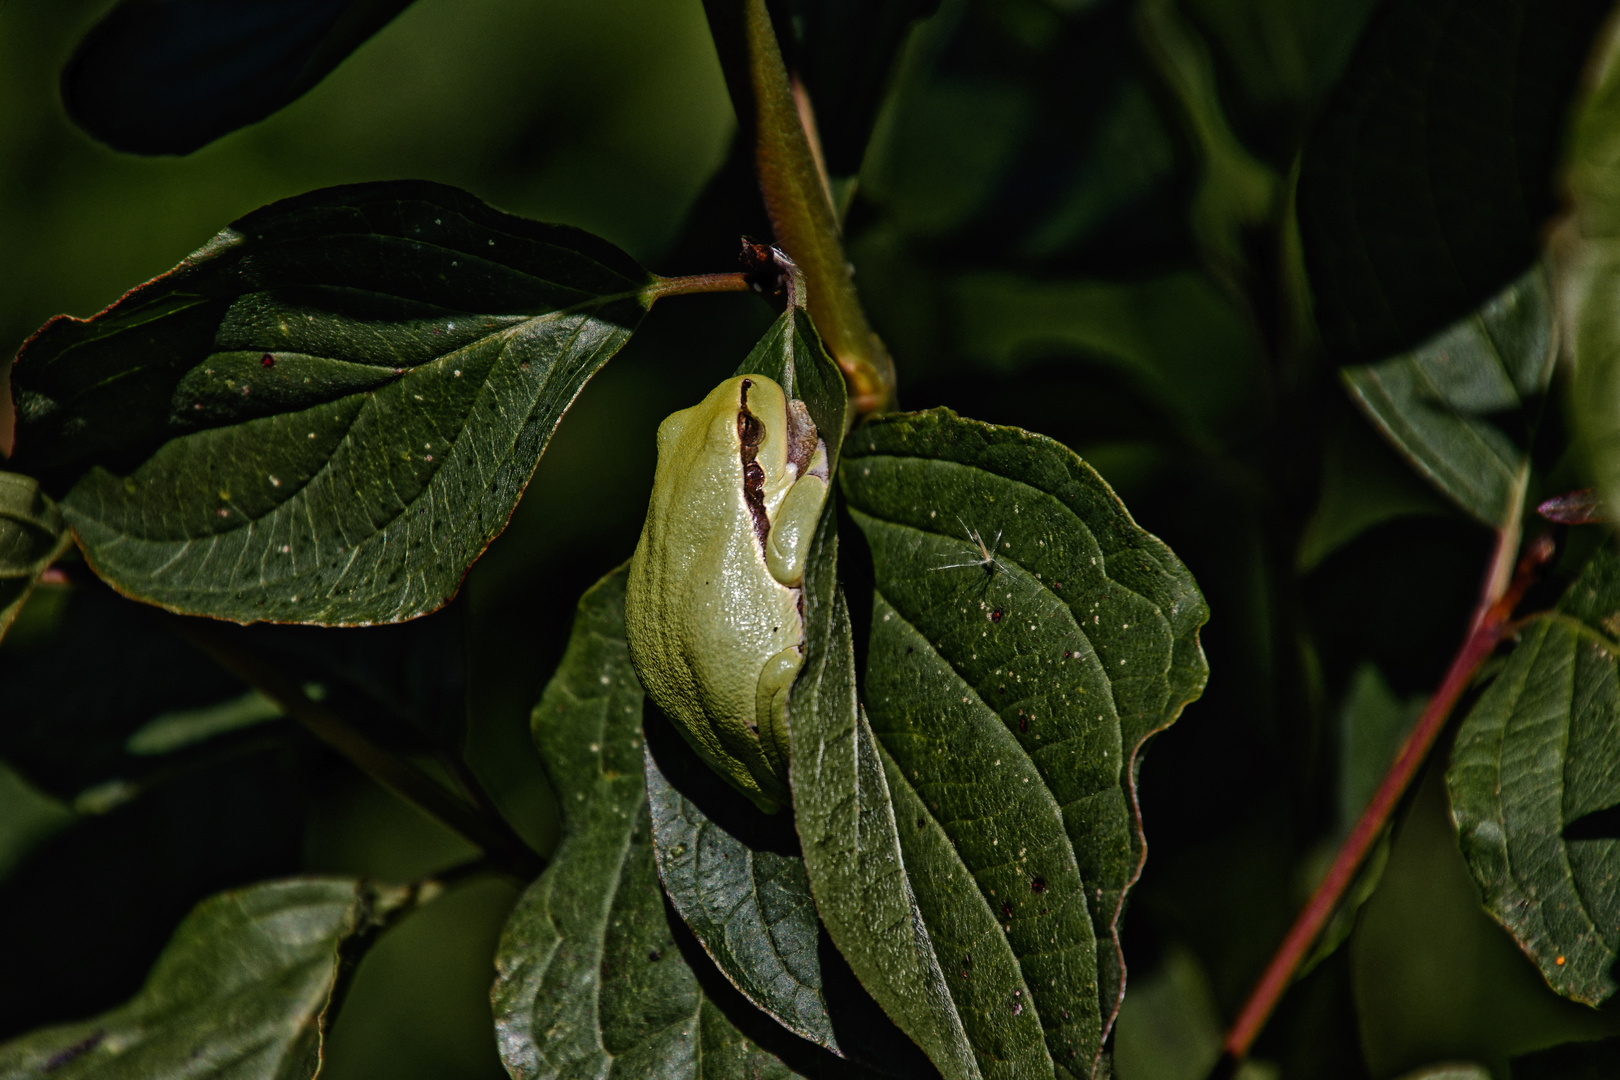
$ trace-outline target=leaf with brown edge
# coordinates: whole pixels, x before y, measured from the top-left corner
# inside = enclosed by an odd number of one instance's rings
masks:
[[[1043,1073],[1090,1078],[1098,1066],[1125,987],[1117,929],[1124,899],[1146,857],[1134,787],[1142,747],[1201,692],[1207,672],[1197,635],[1208,611],[1190,574],[1163,543],[1140,529],[1101,478],[1069,450],[1047,438],[935,411],[879,417],[846,439],[839,486],[870,551],[873,581],[862,718],[851,703],[820,734],[810,775],[795,716],[794,803],[817,898],[837,942],[876,999],[926,1048],[945,1076],[1011,1077]],[[829,860],[818,874],[861,872],[863,893],[844,902],[894,911],[861,936],[856,918],[835,919],[827,907],[850,889],[821,889],[812,849],[843,846],[857,833],[872,857],[864,872]],[[875,984],[871,973],[911,958],[931,977],[913,987]],[[814,834],[804,812],[812,799],[826,809]]]
[[[453,596],[468,568],[505,525],[561,417],[590,376],[625,344],[651,302],[650,275],[616,247],[584,232],[507,215],[454,188],[416,180],[329,188],[275,203],[237,221],[177,267],[87,320],[58,317],[25,344],[13,372],[18,417],[17,462],[55,492],[93,570],[124,594],[179,612],[236,620],[349,625],[401,621],[437,609]]]

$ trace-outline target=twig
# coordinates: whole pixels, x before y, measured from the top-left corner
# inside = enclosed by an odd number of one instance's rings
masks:
[[[765,0],[703,0],[740,125],[752,144],[762,197],[775,234],[775,241],[803,271],[808,287],[808,310],[829,352],[845,374],[856,411],[862,414],[891,406],[896,379],[892,359],[867,320],[853,282],[829,188],[816,161],[807,99],[796,95]]]
[[[735,292],[750,291],[751,287],[746,275],[740,272],[730,272],[667,278],[659,278],[645,290],[645,294],[653,301],[670,296],[717,292]]]
[[[1516,520],[1499,531],[1497,546],[1468,636],[1365,810],[1337,854],[1333,864],[1301,912],[1250,995],[1224,1040],[1223,1057],[1211,1077],[1229,1076],[1247,1054],[1297,970],[1334,911],[1444,727],[1455,704],[1471,682],[1478,669],[1502,639],[1510,617],[1540,568],[1552,556],[1552,538],[1544,534],[1529,546],[1509,582],[1502,569],[1512,567],[1519,534]]]
[[[428,814],[484,852],[489,859],[522,879],[533,878],[544,864],[503,819],[483,816],[414,764],[377,744],[335,711],[309,698],[300,684],[259,655],[231,640],[227,628],[208,619],[177,617],[171,622],[176,631],[222,666],[280,706],[284,712],[329,747],[341,754],[383,787]]]

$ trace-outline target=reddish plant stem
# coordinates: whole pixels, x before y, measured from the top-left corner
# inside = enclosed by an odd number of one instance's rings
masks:
[[[669,296],[716,292],[732,292],[749,291],[751,286],[746,275],[740,272],[730,272],[667,278],[659,278],[646,290],[646,294],[653,301]]]
[[[1295,921],[1228,1032],[1223,1048],[1226,1071],[1243,1060],[1334,911],[1444,728],[1452,710],[1482,664],[1505,635],[1509,618],[1539,569],[1552,555],[1552,540],[1544,534],[1528,547],[1510,582],[1503,582],[1499,567],[1510,565],[1520,532],[1515,528],[1500,531],[1498,545],[1468,636],[1369,803],[1335,857],[1334,862]]]

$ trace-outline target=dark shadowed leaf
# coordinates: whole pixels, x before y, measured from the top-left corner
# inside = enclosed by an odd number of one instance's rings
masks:
[[[1620,55],[1611,47],[1601,53],[1604,62],[1593,70],[1590,91],[1578,110],[1566,163],[1565,178],[1570,210],[1552,239],[1551,263],[1566,349],[1573,363],[1572,412],[1587,471],[1592,478],[1611,518],[1620,517],[1620,320],[1616,316],[1620,291],[1620,193],[1614,186],[1614,165],[1620,142]]]
[[[253,702],[249,689],[172,632],[159,612],[124,599],[97,584],[73,589],[54,633],[23,648],[0,650],[0,699],[7,703],[0,721],[0,755],[35,785],[71,805],[82,798],[84,811],[100,812],[126,801],[163,773],[181,764],[208,739],[196,738],[157,751],[150,738],[142,746],[137,734],[156,722],[159,731],[184,726],[201,735],[191,720],[233,705],[243,710]],[[231,731],[216,727],[211,737],[230,737]]]
[[[1603,0],[1485,0],[1394,0],[1377,10],[1305,148],[1300,168],[1298,212],[1318,324],[1328,349],[1342,360],[1366,362],[1412,346],[1472,310],[1525,270],[1535,258],[1541,228],[1556,207],[1553,178],[1570,98],[1598,27],[1612,6]]]
[[[834,177],[853,176],[859,170],[897,55],[914,20],[932,14],[939,6],[939,0],[794,0],[795,28],[798,34],[798,49],[793,59],[813,102],[827,170]]]
[[[276,203],[238,221],[182,264],[89,320],[57,318],[25,344],[14,371],[19,420],[17,460],[68,490],[61,506],[93,569],[123,593],[185,613],[226,618],[347,625],[404,620],[434,610],[452,597],[468,567],[504,527],[556,424],[588,378],[625,343],[646,309],[649,276],[621,251],[586,233],[502,214],[457,189],[421,182],[392,182],[328,189]]]
[[[84,130],[117,150],[141,154],[186,154],[221,136],[270,115],[306,92],[412,1],[399,0],[123,0],[88,32],[62,74],[61,91],[68,113]]]
[[[1513,1080],[1609,1080],[1620,1073],[1620,1036],[1596,1041],[1568,1043],[1513,1058],[1511,1064]]]
[[[418,890],[337,879],[295,879],[253,886],[207,899],[178,927],[142,989],[128,1004],[95,1018],[35,1032],[0,1047],[0,1079],[21,1080],[46,1075],[63,1078],[216,1077],[306,1080],[316,1075],[340,976],[355,963],[382,925],[415,905]]]
[[[649,709],[645,722],[647,779],[655,858],[669,901],[721,972],[751,1002],[803,1038],[893,1076],[921,1077],[934,1074],[926,1059],[888,1019],[862,987],[820,924],[791,815],[765,815],[706,766],[656,709]]]
[[[0,755],[38,786],[86,813],[102,813],[173,777],[244,752],[284,744],[294,735],[289,725],[277,722],[281,709],[225,671],[176,632],[176,620],[94,583],[73,588],[54,630],[0,654]],[[259,656],[272,657],[284,672],[381,743],[412,753],[460,749],[465,675],[458,604],[431,615],[405,624],[345,630],[284,626],[229,628],[232,637]]]
[[[1460,844],[1490,913],[1509,931],[1557,993],[1595,1006],[1616,991],[1613,967],[1620,954],[1620,833],[1578,824],[1620,802],[1620,553],[1606,543],[1552,610],[1528,619],[1513,653],[1460,727],[1447,778]]]
[[[299,871],[307,830],[305,796],[309,782],[295,770],[292,755],[261,753],[190,771],[107,813],[57,822],[61,828],[10,868],[0,887],[0,955],[5,957],[6,978],[0,981],[0,1040],[45,1025],[81,1019],[115,1007],[133,996],[182,917],[210,894]]]
[[[1472,314],[1414,350],[1372,365],[1348,367],[1341,371],[1353,399],[1410,464],[1467,513],[1486,524],[1497,528],[1519,512],[1529,465],[1528,453],[1500,425],[1501,419],[1518,420],[1529,403],[1543,394],[1558,354],[1558,338],[1546,273],[1538,265]]]
[[[1201,692],[1207,672],[1197,635],[1208,611],[1190,575],[1168,548],[1136,526],[1107,485],[1071,451],[1040,436],[968,421],[941,410],[874,420],[850,436],[840,470],[840,488],[869,545],[874,583],[864,695],[870,726],[854,715],[853,689],[830,680],[820,692],[832,705],[814,743],[802,747],[795,716],[794,783],[804,849],[823,917],[863,982],[949,1077],[1049,1072],[1088,1078],[1099,1060],[1125,986],[1117,929],[1125,895],[1139,874],[1146,852],[1134,795],[1140,750]],[[859,945],[843,939],[824,898],[839,892],[861,899],[872,927]],[[840,844],[846,849],[845,886],[824,893],[812,849]],[[819,830],[812,832],[801,789],[813,780],[822,791]],[[899,1019],[906,1011],[934,1018],[931,1033]],[[872,966],[894,970],[888,984],[873,981]]]
[[[0,472],[0,638],[4,637],[41,575],[72,543],[58,509],[39,489],[38,481],[18,473]]]
[[[601,1076],[671,1080],[720,1080],[819,1075],[836,1059],[796,1039],[749,1005],[723,980],[666,905],[655,868],[644,778],[641,724],[644,697],[630,665],[623,623],[624,572],[621,568],[584,595],[566,653],[533,715],[534,735],[564,816],[564,836],[551,865],[521,898],[501,938],[493,996],[499,1050],[510,1074],[520,1079]]]
[[[881,211],[885,228],[929,242],[931,268],[955,263],[1099,272],[1113,277],[1163,265],[1190,252],[1186,198],[1197,165],[1159,75],[1140,45],[1134,5],[1117,3],[1049,4],[951,3],[919,28],[902,68],[904,75],[882,116],[861,173],[861,192]]]

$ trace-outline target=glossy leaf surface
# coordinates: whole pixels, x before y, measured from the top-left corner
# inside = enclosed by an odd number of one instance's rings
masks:
[[[721,979],[677,919],[667,914],[654,860],[642,761],[642,692],[630,665],[623,621],[624,571],[606,577],[583,597],[567,651],[533,715],[534,735],[564,815],[564,837],[545,873],[523,894],[501,938],[494,998],[498,1044],[508,1071],[521,1080],[544,1077],[777,1078],[806,1074],[759,1045],[761,1037],[807,1050],[810,1074],[815,1075],[815,1052],[752,1009]]]
[[[1554,176],[1566,114],[1585,57],[1610,6],[1602,0],[1563,0],[1538,4],[1515,0],[1395,0],[1376,11],[1306,145],[1300,167],[1297,209],[1318,323],[1329,351],[1345,361],[1367,362],[1413,346],[1471,311],[1523,272],[1535,259],[1541,228],[1556,208]]]
[[[36,1032],[0,1047],[0,1077],[127,1078],[170,1076],[306,1080],[315,1076],[340,974],[355,962],[380,926],[415,903],[415,891],[336,879],[295,879],[253,886],[207,899],[179,926],[141,991],[127,1004],[100,1017]]]
[[[808,760],[822,761],[823,831],[813,834],[804,818],[805,749],[795,720],[795,792],[805,850],[838,842],[862,854],[840,873],[864,876],[826,891],[860,897],[875,935],[859,945],[845,940],[824,903],[823,917],[870,991],[931,1054],[945,1076],[1092,1075],[1125,986],[1117,926],[1124,897],[1140,872],[1145,850],[1134,794],[1139,751],[1202,690],[1207,671],[1197,637],[1208,612],[1192,578],[1168,548],[1136,526],[1107,485],[1066,447],[1021,431],[980,424],[938,410],[871,421],[850,437],[840,473],[841,490],[870,547],[875,587],[864,689],[869,726],[854,713],[853,688],[826,682],[829,717]],[[863,966],[914,968],[880,990]],[[896,1015],[909,1011],[935,1023],[931,1041]],[[824,897],[814,860],[811,885]]]
[[[1516,416],[1544,392],[1558,354],[1558,337],[1546,273],[1537,266],[1475,312],[1416,349],[1373,365],[1346,367],[1341,373],[1356,403],[1412,466],[1462,509],[1489,526],[1498,527],[1520,511],[1529,459],[1526,451],[1500,427],[1500,418]]]
[[[1613,967],[1620,952],[1620,768],[1620,552],[1605,544],[1553,610],[1527,620],[1511,656],[1460,727],[1447,778],[1460,844],[1490,913],[1508,930],[1557,993],[1596,1006],[1616,990]]]
[[[312,88],[348,55],[409,4],[412,0],[256,0],[219,3],[212,0],[125,0],[106,14],[81,42],[61,77],[62,98],[69,114],[87,132],[117,150],[142,154],[185,154],[243,126],[264,118]]]
[[[72,544],[61,515],[32,478],[15,473],[0,472],[0,639],[4,636],[43,572]]]
[[[237,222],[167,275],[146,284],[90,320],[58,318],[33,337],[17,361],[18,460],[68,489],[62,508],[92,567],[123,593],[182,612],[226,618],[347,625],[404,620],[438,608],[453,595],[468,567],[504,526],[561,415],[590,376],[626,342],[645,310],[648,275],[618,249],[585,233],[502,214],[456,189],[418,181],[331,188],[271,205]]]

